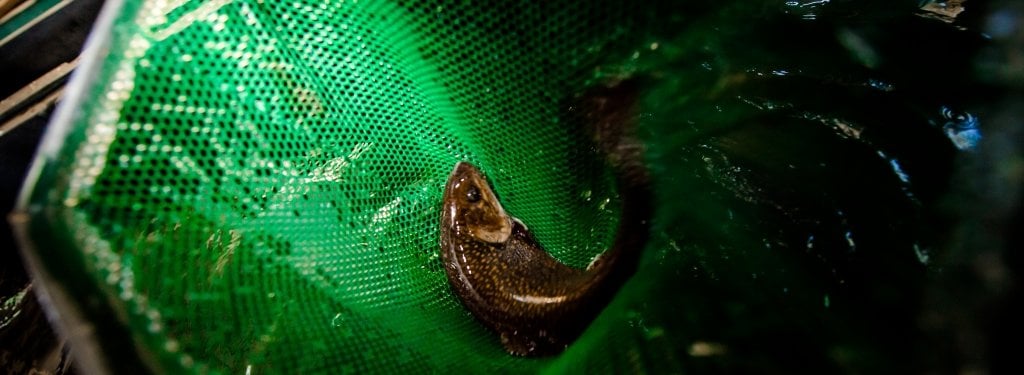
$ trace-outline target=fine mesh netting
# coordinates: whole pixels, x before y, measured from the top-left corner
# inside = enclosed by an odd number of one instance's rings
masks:
[[[290,373],[844,373],[933,372],[958,356],[956,336],[921,322],[955,321],[964,312],[935,315],[924,307],[927,296],[961,280],[940,284],[945,236],[941,217],[953,161],[982,139],[973,105],[996,96],[978,88],[971,60],[984,38],[938,13],[922,13],[920,1],[685,1],[637,5],[632,2],[258,1],[110,1],[47,134],[14,221],[23,237],[40,299],[60,321],[80,367],[136,374],[141,365],[157,372]],[[451,291],[438,253],[442,186],[457,161],[471,161],[487,175],[507,212],[521,219],[549,252],[571,266],[582,267],[611,243],[621,215],[615,177],[586,129],[592,97],[620,81],[635,89],[636,137],[643,146],[654,206],[649,236],[635,273],[565,353],[541,359],[507,355],[497,336],[475,320]]]
[[[108,54],[97,59],[94,79],[48,172],[53,191],[38,190],[32,198],[66,226],[70,239],[80,250],[91,283],[96,283],[147,358],[166,370],[301,371],[333,369],[395,373],[417,370],[484,372],[513,365],[530,372],[551,364],[549,360],[525,360],[506,355],[495,336],[473,320],[450,291],[438,255],[440,197],[446,177],[458,160],[473,161],[489,176],[508,211],[525,221],[548,250],[568,264],[582,268],[611,242],[618,215],[613,179],[578,128],[564,116],[572,96],[624,69],[601,73],[598,65],[623,66],[641,40],[614,29],[630,26],[630,7],[619,4],[467,4],[442,2],[312,1],[141,1],[125,3],[116,16],[107,42]],[[630,44],[630,49],[607,51],[611,46]]]

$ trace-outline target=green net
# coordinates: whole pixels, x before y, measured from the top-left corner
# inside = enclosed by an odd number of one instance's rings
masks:
[[[414,369],[486,371],[517,363],[525,370],[542,368],[548,361],[522,361],[505,354],[495,337],[473,320],[450,291],[437,253],[440,198],[445,179],[457,161],[469,160],[482,167],[512,213],[525,221],[553,254],[572,266],[583,266],[611,242],[617,218],[613,182],[576,128],[564,124],[565,99],[596,77],[592,70],[602,48],[626,38],[591,24],[619,25],[626,6],[494,4],[490,6],[421,2],[264,2],[260,1],[150,2],[126,2],[115,17],[109,39],[109,55],[95,62],[98,76],[61,150],[54,195],[40,194],[67,223],[71,241],[81,245],[82,261],[144,350],[165,369],[295,370],[340,369],[396,373]]]
[[[112,1],[73,89],[48,135],[35,171],[39,181],[26,193],[27,233],[55,291],[65,290],[72,310],[97,334],[73,343],[98,349],[108,368],[126,369],[138,361],[157,371],[387,373],[428,372],[657,372],[723,370],[879,372],[913,350],[915,307],[900,304],[919,294],[928,243],[916,221],[918,208],[935,200],[906,181],[940,181],[928,167],[948,164],[952,147],[928,121],[938,116],[941,91],[905,107],[889,96],[895,81],[914,97],[913,81],[871,72],[831,23],[807,23],[824,2],[748,2],[728,7],[698,3],[638,6],[630,2],[477,3],[453,1]],[[597,86],[633,77],[644,81],[640,120],[658,205],[651,238],[636,274],[566,353],[550,358],[516,358],[505,353],[496,336],[474,320],[450,290],[438,254],[440,203],[444,181],[458,160],[472,161],[488,176],[507,211],[525,222],[548,251],[569,265],[581,267],[612,242],[619,214],[614,178],[570,110],[578,96]],[[834,20],[913,18],[913,8],[888,4],[851,10],[844,3],[818,11]],[[880,306],[887,306],[885,319],[872,320]],[[899,122],[899,129],[871,126]]]

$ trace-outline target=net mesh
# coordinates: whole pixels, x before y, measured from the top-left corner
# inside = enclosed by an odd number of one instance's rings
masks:
[[[552,359],[526,360],[506,355],[495,336],[476,323],[450,291],[437,253],[440,198],[447,174],[458,160],[472,160],[488,175],[509,212],[525,221],[554,256],[573,266],[583,266],[611,242],[618,215],[612,177],[565,115],[567,100],[591,84],[625,72],[639,35],[613,31],[630,25],[633,7],[614,3],[491,4],[421,1],[376,2],[372,1],[137,1],[124,4],[111,29],[109,54],[99,61],[98,77],[60,150],[61,159],[49,165],[54,191],[33,195],[65,222],[92,280],[106,294],[144,353],[163,369],[284,371],[345,370],[349,372],[463,371],[480,372],[506,368],[535,371],[552,365]],[[576,351],[586,353],[607,342],[596,328]]]
[[[927,270],[939,258],[941,231],[931,227],[955,153],[952,130],[978,131],[973,115],[949,112],[985,98],[969,82],[973,43],[958,24],[920,15],[919,2],[690,1],[639,6],[630,2],[294,1],[110,1],[111,9],[46,137],[21,209],[32,252],[57,287],[40,289],[65,293],[86,325],[70,333],[96,331],[95,340],[72,340],[73,348],[99,348],[110,367],[134,374],[133,358],[159,372],[491,373],[881,372],[923,370],[921,363],[955,357],[918,331]],[[507,355],[496,336],[474,320],[450,290],[438,255],[442,186],[457,161],[471,161],[487,175],[507,212],[521,219],[552,255],[572,266],[584,266],[613,240],[619,213],[614,177],[588,136],[578,106],[591,90],[625,78],[637,84],[638,134],[652,182],[655,212],[637,272],[564,354],[546,358],[520,358]]]

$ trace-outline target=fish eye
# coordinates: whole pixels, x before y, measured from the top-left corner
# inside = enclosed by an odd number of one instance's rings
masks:
[[[479,201],[481,197],[479,190],[474,186],[470,186],[467,191],[466,196],[467,201],[471,203],[475,203]]]

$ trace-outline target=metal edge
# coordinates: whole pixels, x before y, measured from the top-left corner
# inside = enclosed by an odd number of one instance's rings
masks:
[[[16,116],[40,101],[44,101],[46,99],[39,99],[51,95],[53,91],[63,91],[62,86],[78,64],[79,58],[77,57],[73,60],[59,65],[23,87],[6,98],[0,99],[0,121],[5,121]]]
[[[6,37],[0,40],[0,46],[4,45],[31,29],[50,16],[63,9],[73,1],[71,0],[65,0],[59,2],[41,13],[31,20],[12,32]],[[16,17],[16,14],[11,14],[10,18]],[[6,16],[4,22],[10,21]],[[36,4],[29,4],[29,7]],[[19,11],[20,14],[24,9]]]
[[[110,374],[115,367],[109,361],[113,356],[113,352],[105,356],[102,352],[94,325],[86,319],[75,297],[56,282],[36,250],[42,243],[38,243],[32,238],[33,224],[51,227],[43,223],[33,223],[32,216],[41,212],[40,207],[32,207],[31,199],[45,167],[56,159],[78,116],[91,88],[95,86],[105,58],[109,51],[114,24],[125,4],[125,0],[107,0],[103,6],[85,42],[79,65],[72,74],[66,87],[64,99],[58,104],[26,176],[14,209],[8,218],[19,246],[19,252],[36,287],[35,292],[46,315],[58,334],[71,341],[70,348],[74,364],[80,372],[91,374]]]
[[[3,0],[0,0],[0,25],[1,25],[13,19],[26,10],[30,8],[37,3],[38,0],[25,0],[15,5],[4,10]]]
[[[52,105],[58,102],[64,91],[63,86],[58,86],[43,98],[37,100],[34,104],[15,115],[10,120],[0,118],[0,137],[14,131],[20,126],[24,124],[32,118],[40,115],[50,109]]]
[[[103,59],[109,51],[109,45],[114,21],[124,5],[124,0],[108,0],[104,5],[84,45],[83,50],[79,57],[79,66],[72,72],[65,89],[65,97],[57,107],[45,133],[42,138],[34,159],[28,171],[20,194],[15,204],[15,212],[28,211],[32,193],[46,163],[56,158],[65,139],[70,132],[74,120],[86,98],[86,93],[94,84],[97,79]]]

